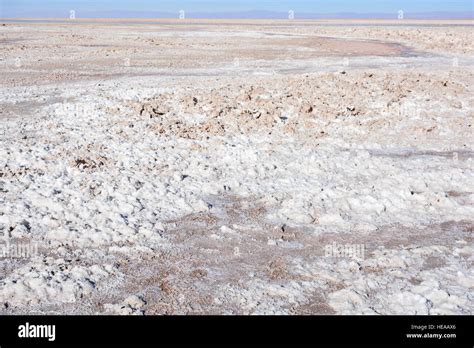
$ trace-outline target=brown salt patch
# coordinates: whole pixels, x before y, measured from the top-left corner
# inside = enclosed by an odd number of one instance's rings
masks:
[[[5,118],[10,118],[25,117],[34,116],[38,109],[47,105],[56,103],[61,102],[65,102],[65,100],[58,98],[52,97],[44,101],[30,100],[20,102],[16,103],[0,103],[0,119]]]
[[[211,37],[186,35],[195,31],[193,26],[180,25],[175,37],[149,37],[149,33],[145,36],[142,31],[152,29],[151,33],[170,32],[170,27],[109,26],[105,23],[101,25],[83,24],[78,26],[58,25],[55,31],[44,35],[44,28],[39,24],[30,23],[29,27],[39,29],[8,33],[8,38],[2,39],[9,49],[5,51],[6,58],[11,59],[21,57],[27,71],[10,74],[10,69],[2,73],[1,83],[10,85],[41,84],[55,82],[67,82],[97,78],[117,77],[126,74],[138,76],[144,72],[135,69],[149,69],[148,74],[157,74],[156,69],[186,69],[188,75],[193,74],[192,69],[200,68],[212,71],[217,66],[227,65],[235,59],[239,59],[268,64],[276,60],[309,60],[320,57],[367,56],[398,56],[406,54],[407,48],[397,44],[378,41],[343,38],[319,37],[310,31],[290,38],[282,38],[283,33],[276,32],[271,35],[254,31],[262,37],[247,37],[248,27],[235,28],[232,36],[227,35],[230,29],[218,26],[213,29]],[[14,44],[24,40],[33,41],[34,45],[27,44],[20,47]],[[71,39],[71,31],[75,32],[84,31],[86,35],[74,35]],[[119,39],[113,37],[114,32],[118,34]],[[48,58],[53,55],[57,58],[53,60]],[[128,60],[131,64],[124,64]],[[74,41],[73,47],[70,40]]]
[[[321,292],[317,292],[308,298],[307,304],[300,305],[292,310],[292,314],[301,315],[331,315],[336,314],[336,311],[328,304],[325,296]]]

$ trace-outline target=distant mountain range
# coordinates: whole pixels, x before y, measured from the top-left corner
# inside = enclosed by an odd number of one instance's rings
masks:
[[[286,19],[290,16],[288,12],[259,11],[249,11],[245,12],[185,12],[185,18],[230,19]],[[85,11],[77,10],[75,13],[76,18],[179,18],[179,13],[152,11],[121,11],[117,10],[105,11]],[[294,19],[398,19],[398,13],[354,13],[350,12],[344,13],[299,13],[295,10]],[[28,10],[16,10],[0,8],[0,18],[69,18],[70,12],[56,11],[36,10],[32,12]],[[403,19],[474,19],[474,11],[466,12],[427,12],[411,13],[407,12],[403,13]]]
[[[192,18],[216,18],[245,19],[286,19],[290,16],[288,12],[256,11],[250,11],[248,12],[243,12],[233,13],[229,12],[217,13],[191,13],[187,14],[187,17]],[[322,13],[299,13],[295,11],[294,16],[295,19],[398,19],[398,13],[331,13],[324,14]],[[404,19],[473,19],[473,12],[427,12],[425,13],[403,13]]]

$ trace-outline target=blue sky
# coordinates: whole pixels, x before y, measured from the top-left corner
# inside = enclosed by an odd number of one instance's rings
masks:
[[[175,13],[182,9],[189,13],[197,12],[202,13],[231,13],[251,11],[262,11],[287,12],[291,9],[297,13],[339,13],[343,12],[362,13],[395,13],[401,9],[406,13],[427,12],[461,12],[472,13],[474,0],[0,0],[0,17],[48,17],[69,16],[69,10],[75,10],[78,18],[82,13],[85,17],[97,15],[112,16],[130,14],[130,17],[138,13],[152,17],[157,13]]]

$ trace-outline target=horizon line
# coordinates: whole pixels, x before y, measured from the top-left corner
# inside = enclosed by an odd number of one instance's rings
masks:
[[[63,11],[54,11],[50,13],[43,13],[31,16],[31,13],[6,13],[0,9],[0,18],[9,19],[48,19],[52,20],[67,19],[179,19],[183,16],[181,20],[186,19],[271,19],[296,20],[339,19],[359,19],[410,20],[474,20],[474,11],[423,11],[411,12],[401,10],[397,12],[356,12],[352,11],[327,13],[323,12],[300,12],[292,10],[286,11],[257,10],[237,11],[189,11],[182,10],[178,12],[162,11],[104,10],[95,11],[93,10],[71,10],[64,13]]]
[[[474,17],[464,18],[405,18],[401,19],[397,18],[361,17],[350,18],[352,17],[303,18],[296,18],[291,19],[278,17],[274,18],[237,17],[224,18],[210,17],[188,17],[184,18],[172,17],[78,17],[74,18],[64,17],[0,17],[0,20],[59,20],[63,21],[65,20],[70,21],[93,20],[121,20],[125,19],[144,20],[174,20],[178,21],[197,20],[204,20],[208,19],[217,20],[267,20],[290,21],[307,21],[309,20],[314,21],[337,20],[381,20],[401,22],[406,21],[427,21],[450,20],[474,21]]]

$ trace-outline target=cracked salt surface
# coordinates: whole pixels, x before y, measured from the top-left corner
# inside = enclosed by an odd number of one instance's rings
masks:
[[[157,313],[220,313],[275,314],[304,313],[310,308],[317,308],[318,313],[359,314],[473,314],[472,224],[474,191],[470,131],[465,129],[472,120],[472,100],[466,99],[460,109],[449,106],[449,96],[462,99],[472,93],[468,76],[421,74],[417,92],[422,97],[435,84],[451,78],[453,88],[438,93],[445,109],[433,110],[434,117],[445,117],[443,129],[432,132],[427,121],[409,114],[392,114],[390,109],[381,110],[386,115],[374,120],[369,94],[386,93],[392,101],[405,93],[390,81],[410,78],[396,71],[378,75],[385,85],[385,91],[378,90],[382,83],[365,85],[363,89],[345,90],[347,78],[339,74],[324,74],[307,77],[250,77],[246,83],[209,79],[197,89],[163,78],[123,78],[97,84],[76,82],[71,86],[30,88],[16,99],[20,102],[38,94],[69,100],[42,107],[31,116],[7,119],[1,122],[0,175],[0,230],[4,237],[38,243],[41,251],[16,270],[8,270],[2,260],[3,273],[0,280],[0,300],[6,313],[22,312],[27,308],[38,312],[59,311],[130,314]],[[363,260],[328,258],[320,252],[335,240],[345,244],[365,244],[367,252]],[[328,100],[316,100],[318,82],[331,77],[335,95],[325,97],[340,100],[340,91],[350,95],[347,102],[356,104],[341,111],[321,109]],[[106,287],[107,282],[134,282],[141,285]],[[407,148],[427,156],[393,155]],[[1,89],[6,102],[15,102],[15,96]],[[458,157],[436,156],[436,152],[459,153]],[[84,301],[97,301],[86,309],[80,307]],[[146,262],[144,268],[134,269],[133,263]],[[307,101],[313,105],[302,111],[298,108]],[[351,83],[363,78],[356,72]],[[308,85],[316,89],[304,92]]]

